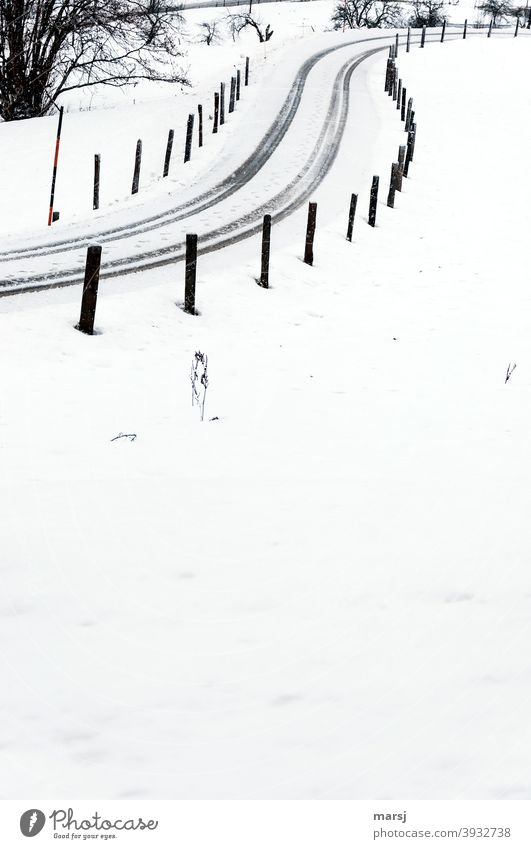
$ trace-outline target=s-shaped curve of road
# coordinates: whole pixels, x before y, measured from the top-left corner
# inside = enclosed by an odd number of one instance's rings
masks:
[[[342,40],[313,54],[300,67],[275,118],[255,148],[235,170],[202,192],[144,215],[140,206],[126,213],[110,214],[96,223],[80,222],[69,227],[61,239],[51,234],[39,243],[29,243],[0,252],[2,271],[0,283],[0,296],[75,284],[82,281],[86,247],[93,242],[105,245],[101,278],[137,272],[183,260],[185,232],[199,233],[199,253],[214,251],[244,239],[259,231],[264,213],[270,212],[274,223],[288,216],[308,199],[329,171],[339,150],[349,110],[349,88],[352,76],[362,62],[387,48],[395,36],[386,35],[363,39]]]

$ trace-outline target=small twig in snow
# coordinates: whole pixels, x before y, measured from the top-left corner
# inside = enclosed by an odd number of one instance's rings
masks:
[[[134,433],[126,434],[120,432],[118,435],[111,439],[111,442],[122,438],[127,438],[131,441],[133,441],[137,438],[137,434]]]
[[[191,368],[192,400],[192,406],[199,405],[201,416],[201,422],[204,418],[204,412],[206,393],[208,385],[208,356],[200,351],[196,351],[193,359]]]
[[[516,364],[513,364],[509,363],[506,374],[505,383],[506,384],[509,380],[512,374],[516,367]]]

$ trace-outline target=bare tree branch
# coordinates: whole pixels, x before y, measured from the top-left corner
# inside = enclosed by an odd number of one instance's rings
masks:
[[[61,93],[74,89],[101,84],[118,86],[141,79],[188,84],[187,79],[175,61],[182,55],[178,49],[183,17],[178,11],[167,11],[160,0],[0,0],[0,114],[4,121],[46,114]]]

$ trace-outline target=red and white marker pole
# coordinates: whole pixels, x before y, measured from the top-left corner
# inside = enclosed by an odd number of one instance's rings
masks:
[[[52,225],[53,215],[53,210],[55,187],[58,162],[59,151],[61,135],[63,115],[63,108],[61,105],[59,112],[59,116],[56,141],[51,190],[48,222],[48,226]]]

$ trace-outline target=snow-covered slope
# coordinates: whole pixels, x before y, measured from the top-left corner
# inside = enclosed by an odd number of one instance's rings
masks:
[[[1,636],[0,790],[5,797],[132,798],[529,798],[530,586],[526,491],[529,474],[530,384],[529,283],[525,257],[529,184],[529,42],[523,38],[434,45],[399,57],[400,72],[415,100],[419,130],[414,163],[393,211],[380,204],[376,229],[366,224],[369,176],[380,173],[383,199],[396,146],[405,139],[393,105],[383,91],[384,58],[375,58],[353,82],[353,104],[340,156],[314,198],[319,204],[315,266],[301,263],[305,209],[273,230],[272,289],[257,287],[258,238],[201,259],[198,284],[199,317],[181,312],[182,266],[160,269],[138,279],[102,284],[94,338],[77,333],[78,288],[0,300]],[[196,349],[208,353],[210,378],[204,423],[190,404],[189,365]],[[344,241],[350,192],[360,194],[354,244]]]

